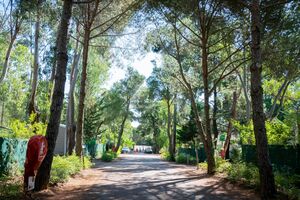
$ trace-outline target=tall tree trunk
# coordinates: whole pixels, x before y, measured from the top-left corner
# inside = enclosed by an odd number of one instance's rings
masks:
[[[231,134],[233,126],[232,125],[232,121],[236,119],[236,111],[238,96],[236,91],[234,91],[233,94],[232,105],[231,110],[231,114],[228,124],[227,131],[227,135],[224,145],[223,150],[226,155],[227,151],[229,151],[230,140],[231,138]]]
[[[177,128],[176,130],[177,122],[177,106],[176,102],[175,102],[174,103],[173,107],[174,105],[173,118],[173,124],[172,139],[172,154],[173,152],[174,159],[175,161],[176,149],[176,134]],[[175,101],[176,101],[176,97],[175,96],[174,101]]]
[[[15,30],[11,36],[11,38],[8,48],[6,52],[5,60],[3,65],[2,72],[0,78],[0,83],[2,83],[6,76],[8,68],[9,62],[9,60],[13,46],[16,39],[17,35],[19,31],[19,28],[17,26],[19,26],[17,22]]]
[[[2,103],[1,112],[1,126],[3,126],[4,118],[5,102],[3,99]]]
[[[273,172],[271,163],[269,158],[268,143],[266,134],[265,121],[265,116],[263,108],[263,100],[262,77],[262,70],[261,47],[261,38],[262,30],[261,19],[260,0],[252,0],[251,7],[251,48],[252,64],[250,68],[251,74],[251,94],[253,114],[252,118],[253,120],[254,130],[256,142],[256,149],[259,169],[260,175],[260,181],[261,199],[269,199],[273,197],[276,192]]]
[[[292,81],[288,81],[287,84],[286,84],[280,99],[280,103],[277,110],[275,114],[271,119],[272,120],[277,117],[278,117],[278,116],[280,113],[281,109],[283,105],[285,95],[289,86],[291,82]]]
[[[40,25],[40,14],[39,10],[40,6],[40,0],[38,0],[37,5],[37,9],[35,27],[35,33],[34,52],[34,59],[32,76],[31,89],[30,100],[28,106],[28,113],[29,117],[31,114],[37,114],[34,121],[38,121],[39,118],[38,113],[36,101],[35,102],[37,88],[38,80],[39,59],[39,45]]]
[[[181,62],[181,58],[179,52],[179,46],[177,38],[176,29],[174,32],[175,39],[176,53],[176,59],[178,63],[181,77],[182,77],[183,82],[188,92],[192,107],[196,116],[194,118],[196,126],[199,132],[199,134],[204,145],[204,148],[207,159],[208,166],[207,171],[208,174],[214,174],[216,166],[215,163],[214,155],[214,151],[213,147],[212,140],[210,133],[211,132],[207,133],[205,127],[204,129],[200,114],[199,113],[196,101],[193,90],[190,83],[186,79],[183,71],[183,67]],[[208,57],[207,52],[206,45],[203,46],[205,46],[202,57],[202,61],[206,66],[204,69],[206,68],[206,77],[207,79],[207,59]],[[208,102],[209,98],[206,94],[206,102],[208,106],[206,112],[208,109],[208,115],[209,113],[209,107]],[[208,84],[207,84],[206,88],[206,92],[208,95]],[[209,128],[208,130],[210,130],[210,125]],[[208,118],[209,120],[209,116],[207,116]],[[209,123],[209,121],[205,123]],[[205,82],[208,83],[207,81]]]
[[[268,115],[267,114],[268,119],[272,119],[276,108],[277,102],[277,101],[281,95],[282,93],[282,91],[284,91],[286,87],[286,86],[288,83],[288,78],[286,77],[283,84],[282,84],[277,93],[273,101],[273,103],[271,109],[269,110]]]
[[[216,116],[218,111],[217,100],[217,88],[216,86],[213,93],[214,95],[214,102],[213,111],[212,124],[212,128],[214,136],[214,145],[216,148],[218,136],[219,135],[217,123],[217,116]]]
[[[174,161],[175,159],[173,152],[173,145],[172,147],[173,142],[172,140],[171,125],[172,121],[171,116],[171,107],[170,98],[168,98],[167,101],[167,118],[168,116],[167,123],[167,133],[169,141],[169,148],[168,148],[170,156],[171,161]]]
[[[201,42],[202,48],[202,75],[204,87],[204,103],[205,123],[206,143],[206,145],[209,151],[210,151],[207,155],[208,170],[208,174],[214,174],[216,166],[215,165],[214,154],[214,150],[212,142],[210,119],[210,111],[209,100],[210,94],[209,94],[208,73],[208,55],[207,50],[208,52],[207,46],[206,31],[202,30],[202,44]]]
[[[237,72],[239,79],[240,79],[243,91],[246,103],[246,122],[249,122],[251,117],[251,102],[248,95],[248,86],[247,81],[248,83],[247,76],[247,69],[245,66],[243,69],[243,77],[238,73]]]
[[[78,42],[77,40],[76,44],[74,56],[73,60],[72,67],[70,75],[70,88],[68,96],[67,114],[66,116],[67,136],[68,154],[71,155],[75,146],[75,133],[74,126],[76,126],[74,120],[75,107],[74,98],[74,92],[77,79],[78,71],[78,67],[81,51],[78,52]]]
[[[117,153],[119,149],[121,144],[123,134],[126,120],[127,120],[129,112],[130,102],[130,97],[127,101],[127,103],[126,112],[121,124],[118,134],[118,138],[117,145],[115,150]]]
[[[67,46],[67,39],[69,22],[72,14],[72,10],[73,0],[64,0],[63,10],[62,12],[60,25],[58,33],[57,52],[57,62],[54,91],[52,98],[50,117],[49,120],[46,133],[46,138],[48,142],[48,149],[47,154],[40,167],[37,174],[35,184],[35,190],[39,191],[43,189],[46,189],[49,182],[50,176],[50,172],[53,159],[53,154],[58,133],[60,121],[61,114],[63,106],[64,91],[65,87],[66,75],[66,70],[68,61]]]
[[[88,54],[89,49],[90,33],[90,27],[87,27],[84,32],[83,54],[82,63],[82,70],[81,77],[80,92],[78,110],[78,114],[76,132],[76,154],[77,156],[81,156],[82,152],[83,129],[84,111],[84,104],[86,92],[85,93],[86,85],[87,74]]]

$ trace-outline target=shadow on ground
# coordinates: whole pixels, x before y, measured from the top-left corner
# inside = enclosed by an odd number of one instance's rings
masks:
[[[242,189],[229,183],[223,179],[216,179],[209,176],[204,173],[200,174],[193,173],[194,167],[173,164],[162,161],[157,157],[143,157],[127,156],[117,161],[110,163],[105,163],[97,161],[94,169],[95,173],[94,179],[97,174],[101,174],[94,184],[83,183],[77,187],[65,188],[58,190],[52,190],[40,195],[40,199],[89,199],[118,200],[122,199],[139,200],[159,200],[176,199],[180,200],[191,199],[227,200],[238,199],[260,199],[250,190]]]

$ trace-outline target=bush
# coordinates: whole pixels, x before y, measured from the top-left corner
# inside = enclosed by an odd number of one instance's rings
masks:
[[[300,179],[300,175],[298,175],[286,173],[275,172],[274,174],[275,178],[275,182],[278,189],[289,196],[290,198],[295,199],[300,199],[300,185],[296,186],[298,185],[296,184],[300,184]]]
[[[159,152],[163,160],[169,161],[173,160],[171,158],[171,156],[168,151],[164,146]]]
[[[81,159],[75,155],[70,155],[72,156],[54,156],[52,166],[50,177],[50,184],[54,184],[67,181],[70,176],[74,175],[80,171],[82,169],[87,168],[92,166],[92,164],[89,158],[90,157],[84,157],[84,166]]]
[[[241,181],[245,183],[250,186],[258,186],[259,184],[259,171],[258,169],[255,165],[251,164],[247,164],[242,162],[240,163],[236,163],[232,164],[232,166],[228,168],[227,174],[229,179],[233,181]]]
[[[11,177],[7,176],[3,176],[1,177],[0,178],[0,199],[21,199],[22,195],[23,186],[22,177],[15,177],[17,176]]]
[[[118,157],[118,153],[110,151],[103,153],[103,156],[102,154],[101,160],[106,162],[110,162],[116,158]]]
[[[181,153],[179,154],[175,157],[175,159],[176,163],[183,164],[187,164],[196,165],[196,158],[187,154]]]

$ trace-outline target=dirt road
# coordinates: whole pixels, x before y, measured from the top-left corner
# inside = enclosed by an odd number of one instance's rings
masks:
[[[122,200],[126,199],[131,200],[164,200],[173,199],[177,200],[200,199],[210,200],[259,199],[257,195],[251,190],[243,189],[233,185],[222,179],[208,176],[203,172],[198,171],[192,166],[178,165],[163,161],[156,155],[133,154],[121,155],[120,159],[109,163],[105,163],[97,160],[95,167],[91,169],[85,170],[79,175],[72,179],[67,183],[60,187],[54,187],[47,191],[38,194],[39,199],[49,199],[58,200],[62,199],[87,200],[97,199],[102,200]]]

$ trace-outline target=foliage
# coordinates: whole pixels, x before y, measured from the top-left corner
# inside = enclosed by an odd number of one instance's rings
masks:
[[[11,129],[13,133],[11,137],[14,138],[28,139],[32,136],[37,134],[38,135],[45,135],[47,125],[41,122],[34,122],[35,114],[31,114],[28,121],[23,121],[16,119],[11,121],[10,126]]]
[[[165,147],[163,147],[159,152],[163,160],[169,161],[173,160],[171,158],[171,156],[167,148]]]
[[[116,152],[109,151],[104,153],[103,154],[101,158],[101,160],[106,162],[110,162],[118,157],[118,153]]]
[[[0,177],[0,199],[21,199],[22,195],[23,195],[22,191],[23,187],[22,177],[20,176],[2,176],[4,177]]]
[[[74,175],[80,171],[81,170],[87,168],[91,168],[92,164],[89,157],[84,156],[84,165],[83,162],[80,158],[73,154],[74,155],[68,156],[54,156],[50,175],[50,184],[54,184],[67,181],[70,176]]]
[[[183,164],[197,165],[196,164],[196,158],[192,156],[191,156],[188,154],[181,153],[177,155],[176,155],[175,159],[176,163]]]
[[[291,131],[290,127],[283,123],[282,121],[276,119],[271,121],[266,121],[266,127],[268,140],[268,144],[284,144],[284,145],[288,144],[288,141],[292,138]],[[235,127],[240,133],[241,140],[242,144],[255,144],[255,140],[252,121],[248,124],[244,125],[239,124],[238,122],[234,122]]]

